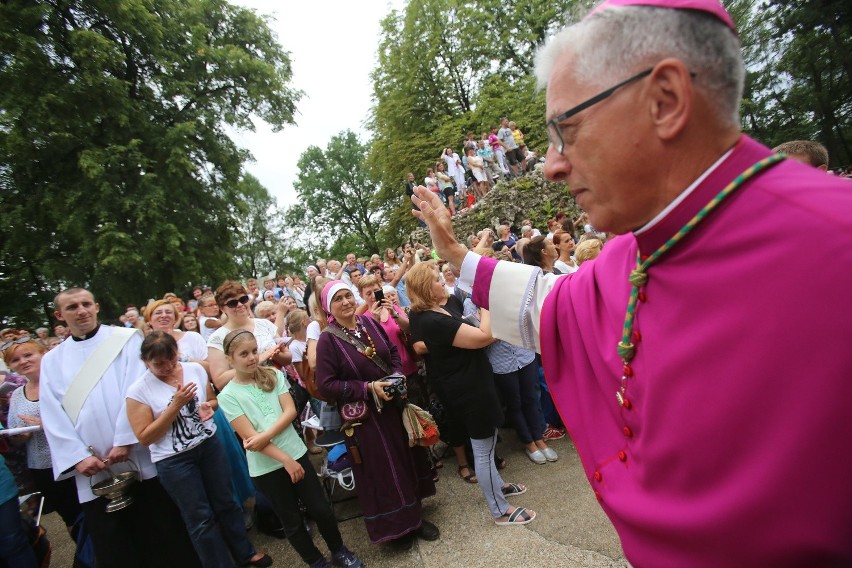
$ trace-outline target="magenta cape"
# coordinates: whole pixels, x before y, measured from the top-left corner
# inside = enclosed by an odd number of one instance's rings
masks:
[[[638,307],[635,328],[640,335],[627,395],[632,408],[619,407],[616,398],[623,367],[616,353],[629,292],[628,273],[634,266],[638,247],[647,255],[670,237],[731,180],[771,151],[744,136],[733,152],[697,189],[647,234],[621,236],[608,243],[600,257],[560,280],[545,300],[539,330],[545,374],[555,403],[573,438],[591,486],[619,534],[627,559],[636,567],[852,566],[852,417],[852,316],[852,184],[789,160],[777,165],[741,188],[675,248],[650,268],[644,301]],[[487,307],[489,286],[499,286],[492,259],[482,258],[477,267],[473,302]]]

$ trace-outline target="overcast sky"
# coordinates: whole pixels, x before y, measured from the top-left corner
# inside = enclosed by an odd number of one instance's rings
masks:
[[[251,8],[262,14],[271,15],[275,18],[270,24],[283,48],[290,53],[293,71],[292,87],[306,93],[297,105],[296,124],[274,134],[264,123],[257,123],[256,132],[231,132],[235,142],[252,153],[255,161],[247,165],[247,170],[261,181],[281,206],[296,202],[293,184],[297,176],[297,161],[308,146],[315,145],[324,149],[332,136],[347,128],[356,131],[364,142],[368,137],[363,124],[371,105],[372,86],[369,75],[376,65],[376,51],[379,39],[379,22],[393,9],[402,10],[404,0],[374,0],[319,2],[284,2],[280,0],[231,0],[236,4]]]

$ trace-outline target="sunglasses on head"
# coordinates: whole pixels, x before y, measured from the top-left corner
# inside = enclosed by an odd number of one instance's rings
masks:
[[[244,295],[238,298],[229,300],[224,303],[225,306],[232,309],[236,307],[241,304],[245,304],[249,302],[249,295]]]
[[[20,338],[9,341],[9,342],[5,343],[0,346],[0,353],[5,351],[14,345],[18,344],[22,344],[31,341],[31,336],[25,336]]]

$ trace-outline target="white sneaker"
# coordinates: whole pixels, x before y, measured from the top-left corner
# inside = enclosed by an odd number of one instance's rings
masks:
[[[540,465],[544,464],[548,461],[544,454],[541,450],[536,450],[531,452],[525,448],[525,452],[528,458],[534,463]]]
[[[547,461],[551,462],[555,462],[559,459],[556,451],[548,447],[539,450],[543,455]]]

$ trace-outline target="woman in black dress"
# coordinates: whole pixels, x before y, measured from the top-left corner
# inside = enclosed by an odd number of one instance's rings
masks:
[[[504,483],[493,461],[497,438],[497,426],[504,420],[495,389],[491,366],[483,348],[494,341],[490,329],[490,315],[483,309],[480,328],[465,323],[462,317],[463,306],[454,295],[449,298],[433,261],[419,263],[406,274],[406,290],[412,303],[410,321],[414,340],[424,342],[428,351],[426,358],[427,377],[444,405],[463,422],[472,445],[475,461],[475,471],[490,510],[498,525],[514,525],[527,524],[535,518],[535,511],[509,505],[505,497],[524,493],[527,488],[520,484]]]

